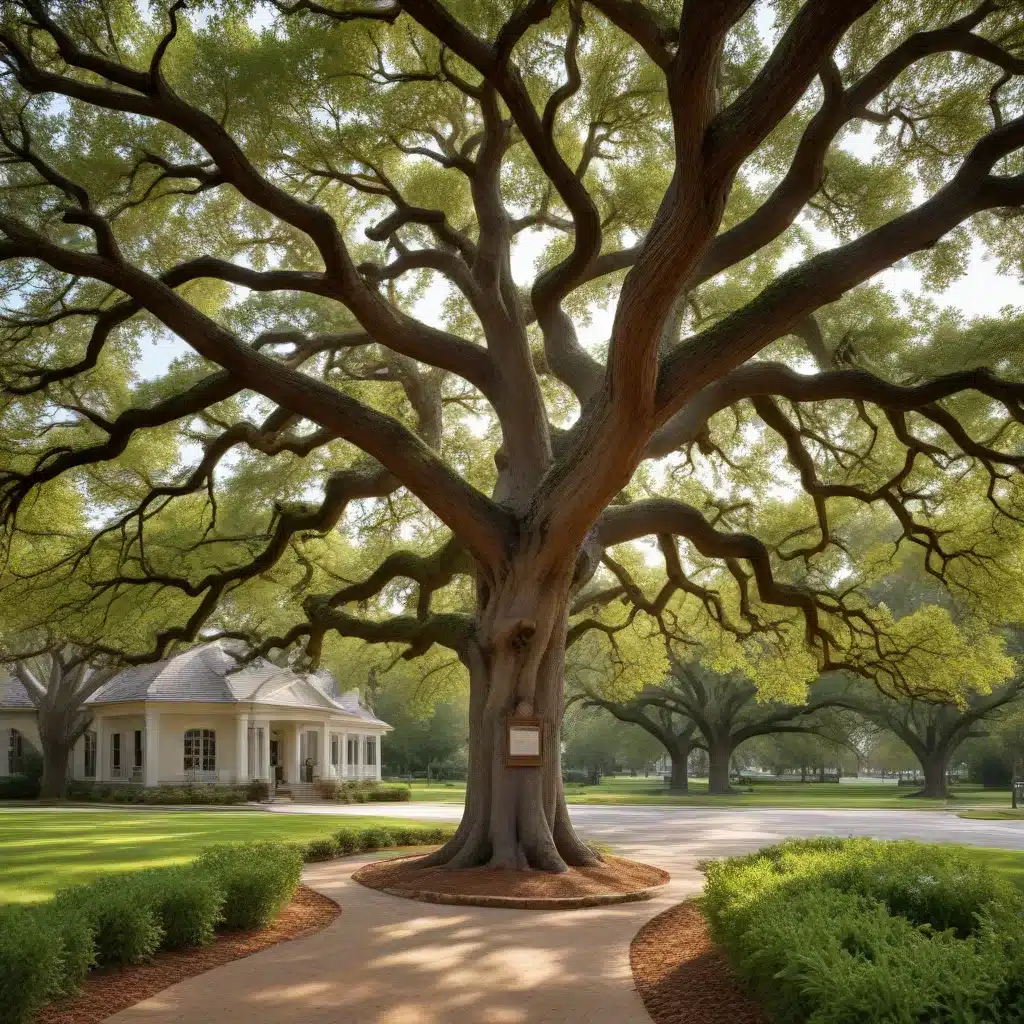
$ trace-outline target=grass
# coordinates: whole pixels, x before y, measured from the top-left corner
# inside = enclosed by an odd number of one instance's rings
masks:
[[[957,788],[950,800],[921,799],[909,796],[914,790],[892,784],[845,782],[840,784],[787,782],[757,784],[731,796],[708,796],[706,782],[702,780],[691,781],[689,794],[669,794],[660,776],[642,777],[616,776],[603,778],[599,786],[566,785],[566,799],[569,804],[689,806],[693,807],[894,808],[904,810],[965,809],[980,805],[995,809],[997,805],[1010,805],[1010,792],[965,785]],[[440,802],[463,805],[466,785],[458,782],[428,783],[417,779],[412,785],[412,800],[418,802]]]
[[[1019,889],[1024,890],[1024,851],[1015,851],[985,848],[960,847],[972,857],[982,862],[991,870],[1001,875],[1011,882]]]
[[[957,816],[964,818],[983,820],[1024,820],[1024,809],[1014,809],[1008,807],[987,807],[971,808],[963,811]]]
[[[205,847],[217,843],[257,840],[303,841],[332,834],[344,825],[409,825],[408,821],[372,815],[341,818],[313,815],[271,814],[264,812],[225,812],[142,810],[0,809],[0,903],[40,901],[49,898],[58,887],[87,881],[106,873],[190,862]]]

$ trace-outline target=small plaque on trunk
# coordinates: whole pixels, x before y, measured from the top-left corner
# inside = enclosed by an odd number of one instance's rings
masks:
[[[542,762],[542,722],[540,718],[517,716],[507,718],[506,739],[506,767],[539,767]]]

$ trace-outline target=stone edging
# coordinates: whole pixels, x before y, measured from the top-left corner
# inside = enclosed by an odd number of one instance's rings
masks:
[[[367,888],[396,897],[434,904],[458,906],[474,906],[505,909],[536,910],[563,910],[582,909],[650,900],[671,882],[669,878],[659,884],[629,892],[620,892],[571,897],[522,897],[494,895],[445,893],[432,890],[416,890],[374,886],[363,880],[360,876],[366,868],[377,866],[382,861],[376,860],[352,873],[351,878]],[[420,854],[392,859],[397,860],[412,859]]]
[[[665,882],[648,888],[625,893],[594,894],[589,896],[541,898],[452,894],[423,890],[409,890],[382,888],[374,890],[394,896],[429,903],[459,906],[474,906],[511,909],[534,910],[560,910],[581,909],[648,900],[652,898],[669,883]],[[353,879],[360,881],[354,874]]]

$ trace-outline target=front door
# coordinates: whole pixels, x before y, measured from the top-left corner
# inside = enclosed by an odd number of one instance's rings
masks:
[[[270,765],[273,770],[275,783],[279,783],[283,781],[283,767],[281,763],[279,751],[280,749],[279,740],[271,738],[270,743]]]

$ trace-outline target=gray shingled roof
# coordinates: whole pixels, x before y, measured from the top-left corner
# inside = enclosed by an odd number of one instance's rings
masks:
[[[13,677],[6,675],[0,675],[0,709],[7,710],[33,710],[34,707],[22,683]]]
[[[304,676],[261,659],[240,667],[224,642],[216,641],[190,649],[158,663],[130,668],[120,673],[89,699],[91,704],[107,704],[131,701],[205,702],[218,703],[251,702],[287,707],[338,711],[368,723],[391,728],[360,704],[358,690],[341,693],[337,681],[326,670]]]

